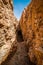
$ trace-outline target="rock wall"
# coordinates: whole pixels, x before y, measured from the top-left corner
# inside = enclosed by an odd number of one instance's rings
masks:
[[[28,42],[26,44],[28,48],[28,56],[29,56],[31,61],[37,65],[43,65],[43,0],[32,0],[30,4],[25,8],[22,14],[20,21],[20,26],[24,40]]]
[[[2,62],[2,65],[3,65],[2,61],[3,63],[5,61],[4,65],[7,65],[5,64],[10,65],[8,64],[14,65],[15,63],[15,65],[19,64],[19,63],[24,65],[25,64],[29,65],[27,64],[31,65],[31,64],[27,62],[29,60],[25,59],[25,53],[27,57],[27,51],[28,53],[28,57],[30,58],[30,62],[31,62],[36,65],[43,65],[43,0],[32,0],[30,4],[25,8],[22,14],[19,25],[18,22],[16,18],[13,13],[13,11],[12,0],[0,0],[0,65],[1,65]],[[14,56],[13,53],[14,54],[16,49],[17,49],[17,52]],[[26,43],[27,49],[24,48],[26,47],[22,45],[25,45]],[[16,46],[15,42],[16,43],[18,44],[16,48]],[[20,42],[25,42],[23,44]],[[21,63],[21,58],[23,60]],[[10,56],[10,52],[12,52],[11,54]],[[22,58],[21,56],[22,53]],[[22,30],[22,34],[21,32]],[[17,39],[17,43],[16,41]],[[13,57],[11,56],[13,55]],[[25,62],[26,61],[26,64]]]
[[[15,47],[16,37],[16,29],[18,24],[17,20],[14,15],[13,12],[12,0],[0,0],[0,65],[4,60],[5,62],[5,60],[8,56],[14,44]]]

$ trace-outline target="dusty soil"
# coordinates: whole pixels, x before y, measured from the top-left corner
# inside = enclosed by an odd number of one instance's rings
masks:
[[[31,65],[32,64],[29,60],[27,54],[26,45],[25,47],[25,42],[18,42],[17,45],[17,50],[15,54],[14,51],[12,52],[11,56],[8,57],[6,61],[1,64],[4,65]],[[12,56],[12,54],[13,54],[13,55]]]

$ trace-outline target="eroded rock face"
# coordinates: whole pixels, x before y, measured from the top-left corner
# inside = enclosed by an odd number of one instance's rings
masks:
[[[25,8],[22,14],[20,21],[20,25],[22,32],[24,40],[28,41],[27,42],[28,52],[28,56],[29,56],[31,61],[37,65],[43,65],[43,0],[32,0],[31,3],[26,7],[28,8]]]
[[[16,36],[16,32],[15,34],[17,25],[17,19],[14,17],[13,12],[12,0],[0,0],[0,65],[4,60],[5,62],[5,60],[9,54],[9,53],[13,46],[13,43],[15,46]]]

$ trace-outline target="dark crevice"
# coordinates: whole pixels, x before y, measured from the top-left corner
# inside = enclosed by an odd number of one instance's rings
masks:
[[[9,3],[5,0],[2,0],[5,5],[7,5]]]
[[[16,37],[18,42],[23,42],[24,40],[23,39],[22,32],[20,28],[17,28],[16,33]]]

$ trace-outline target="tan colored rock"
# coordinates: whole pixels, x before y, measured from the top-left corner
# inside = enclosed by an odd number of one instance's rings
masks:
[[[5,62],[5,60],[8,56],[13,46],[13,43],[15,46],[16,38],[16,30],[17,24],[17,20],[14,16],[13,11],[12,0],[0,0],[0,65],[4,60]]]
[[[29,56],[31,61],[37,65],[43,65],[43,0],[32,0],[31,2],[23,12],[20,20],[20,25],[22,32],[24,40],[28,41],[27,42],[28,50],[28,56]]]

